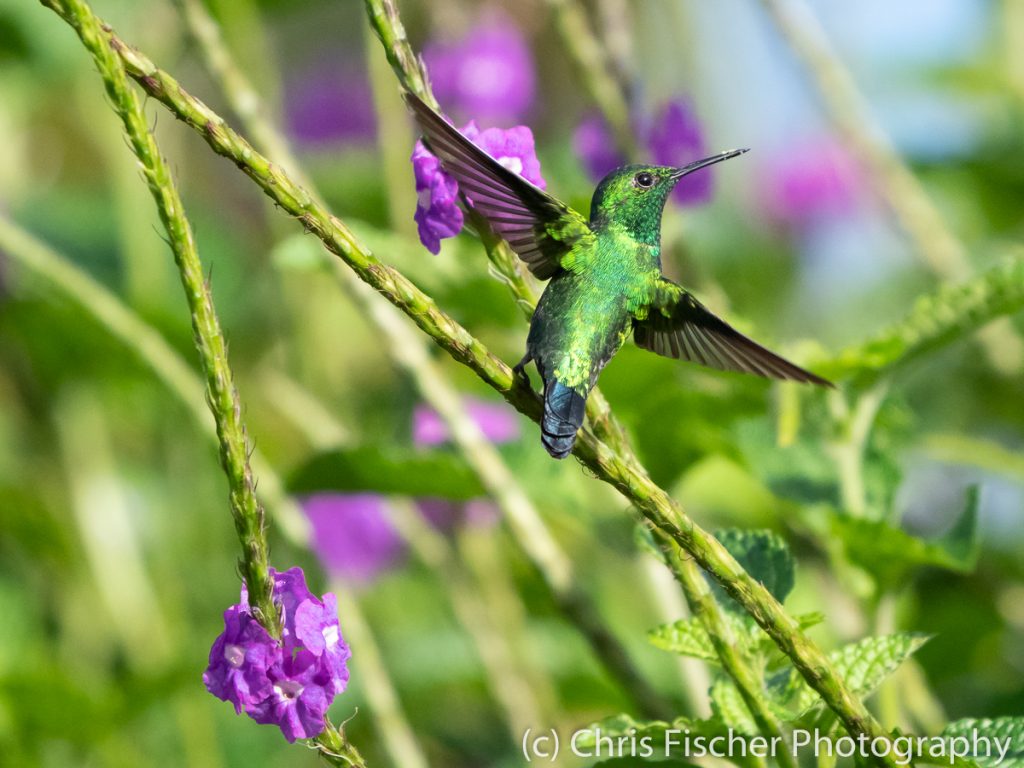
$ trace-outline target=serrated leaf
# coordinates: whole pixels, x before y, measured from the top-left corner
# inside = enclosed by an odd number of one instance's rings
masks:
[[[837,673],[851,693],[862,698],[869,695],[910,656],[928,640],[928,636],[917,633],[899,633],[885,636],[865,638],[830,653],[829,658]],[[768,689],[781,703],[785,705],[797,716],[821,703],[819,696],[793,668],[769,679]]]
[[[973,485],[968,491],[964,510],[950,531],[940,539],[922,540],[884,521],[855,518],[839,514],[831,519],[832,536],[841,543],[848,559],[871,574],[883,591],[904,582],[914,569],[927,566],[943,568],[958,573],[969,573],[974,569],[980,549],[977,515],[979,496],[977,488]]]
[[[748,735],[756,735],[759,731],[758,727],[752,716],[737,687],[730,679],[721,676],[712,685],[710,691],[712,714],[738,733]]]
[[[308,461],[292,474],[288,486],[291,493],[306,493],[318,491],[361,492],[466,500],[484,495],[484,490],[477,477],[457,455],[443,451],[429,451],[406,449],[386,449],[376,446],[366,445],[323,453]]]
[[[971,746],[972,753],[966,756],[982,768],[1024,768],[1024,717],[1002,717],[993,719],[982,719],[966,718],[948,724],[941,735],[947,738],[966,738]],[[985,750],[982,738],[986,738],[991,749]],[[1005,749],[1005,758],[1000,760],[1001,749]],[[997,746],[994,740],[999,740],[1004,747]],[[980,749],[975,749],[976,744]]]
[[[783,602],[793,588],[795,580],[795,567],[794,560],[786,542],[776,533],[766,530],[725,529],[716,532],[716,536],[722,544],[754,579],[763,583],[766,588],[779,602]],[[713,588],[724,606],[739,613],[745,613],[741,606],[724,592],[716,583]]]
[[[690,618],[659,626],[647,632],[647,639],[652,645],[666,651],[703,660],[712,663],[719,663],[719,659],[709,636],[699,619]],[[769,637],[750,617],[732,613],[725,613],[725,619],[729,624],[736,642],[748,652],[764,650],[775,646]],[[818,612],[796,616],[802,630],[824,621],[824,615]]]
[[[718,657],[707,632],[696,618],[682,620],[669,624],[662,625],[651,630],[647,634],[647,639],[654,646],[663,650],[713,663],[718,663]]]

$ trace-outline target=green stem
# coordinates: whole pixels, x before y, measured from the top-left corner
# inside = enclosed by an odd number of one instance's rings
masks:
[[[862,393],[853,393],[854,405],[851,411],[846,401],[844,393],[837,391],[829,394],[833,420],[839,427],[842,434],[829,448],[837,469],[842,507],[850,515],[862,517],[867,513],[867,498],[864,477],[864,456],[874,420],[883,401],[888,388],[882,381]]]
[[[275,638],[281,634],[280,616],[273,602],[263,508],[256,498],[252,473],[249,465],[247,437],[241,418],[241,406],[234,388],[224,340],[196,248],[192,232],[170,172],[151,133],[139,98],[130,85],[122,64],[99,21],[82,0],[66,0],[62,5],[69,21],[92,56],[103,78],[107,93],[124,126],[132,150],[138,160],[168,237],[190,310],[193,330],[205,377],[206,395],[215,420],[220,443],[221,463],[228,477],[230,506],[242,547],[241,567],[254,613]]]
[[[199,132],[215,152],[229,158],[279,205],[296,218],[365,281],[405,313],[452,358],[468,367],[524,414],[538,422],[542,408],[538,395],[515,379],[510,368],[442,310],[399,271],[384,264],[368,251],[342,222],[330,214],[276,166],[253,149],[216,114],[138,52],[126,47],[111,31],[106,34],[131,75],[151,97],[168,107],[175,115]],[[821,649],[804,635],[797,624],[763,586],[750,577],[721,544],[692,521],[675,501],[651,480],[633,456],[621,455],[584,429],[574,452],[597,476],[620,491],[653,524],[670,535],[744,607],[790,659],[809,684],[837,714],[853,736],[889,738],[860,701],[850,693]],[[68,15],[62,0],[44,0],[62,16]]]

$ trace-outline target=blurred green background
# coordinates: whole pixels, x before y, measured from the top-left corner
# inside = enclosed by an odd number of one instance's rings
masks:
[[[201,675],[224,608],[238,598],[237,546],[214,446],[183,403],[91,314],[0,244],[0,765],[201,766],[313,765],[317,758],[234,712],[203,690]],[[764,527],[781,532],[799,559],[793,612],[825,611],[827,622],[812,632],[827,648],[874,632],[910,629],[935,635],[900,674],[893,723],[926,731],[956,717],[1020,714],[1024,709],[1024,365],[1012,341],[1024,331],[1019,317],[1001,356],[966,338],[894,375],[865,444],[865,508],[845,511],[836,454],[846,439],[833,399],[655,357],[628,345],[602,375],[602,386],[651,473],[704,527]],[[870,177],[824,115],[808,76],[758,3],[745,1],[596,2],[584,5],[603,43],[616,58],[638,114],[685,97],[710,151],[750,145],[751,154],[717,168],[709,201],[665,212],[665,270],[760,339],[803,360],[822,359],[898,320],[936,281],[877,196]],[[148,104],[153,127],[181,187],[226,336],[251,440],[285,479],[327,449],[342,449],[371,476],[357,483],[322,472],[303,488],[417,493],[415,461],[438,461],[430,495],[445,496],[468,471],[453,448],[416,441],[418,395],[374,329],[316,260],[318,244],[161,106]],[[439,562],[415,547],[356,579],[323,567],[309,550],[271,525],[273,563],[303,565],[315,590],[339,592],[341,626],[353,648],[351,685],[330,710],[374,766],[392,763],[384,742],[363,662],[376,649],[419,748],[437,766],[517,765],[523,762],[492,676],[453,597],[451,570],[461,575],[510,652],[510,679],[524,679],[536,727],[569,729],[633,707],[553,601],[505,526],[483,520],[431,529],[446,549]],[[229,47],[289,137],[334,212],[508,362],[521,357],[527,325],[475,241],[463,234],[433,257],[415,239],[411,126],[360,3],[209,0]],[[887,133],[979,270],[1024,234],[1024,4],[1016,0],[813,3],[813,7]],[[158,220],[91,61],[68,26],[35,2],[0,0],[0,218],[36,235],[114,294],[195,369],[189,318]],[[576,579],[641,669],[677,713],[706,713],[706,673],[646,643],[646,630],[684,615],[684,604],[670,578],[636,544],[625,502],[571,461],[556,464],[542,451],[536,426],[522,420],[500,451],[576,567]],[[536,72],[534,88],[514,119],[533,127],[548,189],[585,212],[593,185],[579,147],[579,125],[594,111],[546,2],[405,1],[400,6],[414,46],[458,46],[488,22],[520,34]],[[237,125],[174,4],[165,0],[96,0],[95,11],[192,92]],[[934,540],[955,525],[976,485],[978,561],[907,556],[843,532],[844,513]],[[439,354],[436,360],[465,396],[494,403],[493,392]],[[355,532],[341,545],[375,557]],[[346,614],[358,611],[366,626],[349,635]],[[393,458],[389,470],[371,462],[374,451]]]

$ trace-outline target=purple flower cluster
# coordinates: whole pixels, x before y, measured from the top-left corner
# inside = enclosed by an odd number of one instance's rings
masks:
[[[418,202],[414,216],[421,242],[434,254],[440,251],[440,240],[458,235],[465,219],[459,205],[459,188],[457,182],[443,170],[439,160],[427,150],[421,141],[417,141],[411,158],[413,166]],[[473,120],[460,130],[464,135],[501,164],[542,189],[546,187],[536,153],[533,134],[527,126],[517,126],[509,129],[489,128],[481,131]]]
[[[706,156],[706,146],[699,120],[691,103],[683,98],[664,103],[654,114],[653,119],[638,120],[637,133],[656,164],[681,166]],[[574,149],[593,179],[599,180],[612,170],[626,163],[626,159],[617,149],[609,127],[600,115],[590,115],[578,125],[573,138]],[[710,199],[712,190],[710,169],[702,169],[684,177],[674,189],[672,199],[680,205],[692,205],[704,203]]]
[[[349,678],[347,663],[350,653],[340,633],[335,595],[328,593],[319,599],[308,590],[302,569],[296,567],[282,573],[269,569],[274,582],[274,603],[280,607],[284,628],[281,640],[276,640],[253,618],[244,586],[239,604],[231,606],[224,614],[225,628],[213,643],[203,681],[211,694],[234,705],[237,714],[244,711],[258,723],[277,725],[289,742],[317,736],[324,729],[324,717],[335,696],[344,690]]]

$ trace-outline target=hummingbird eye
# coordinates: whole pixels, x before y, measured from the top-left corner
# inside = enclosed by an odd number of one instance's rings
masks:
[[[644,171],[643,172],[637,173],[634,178],[634,185],[643,189],[649,189],[655,184],[655,178],[651,173]]]

